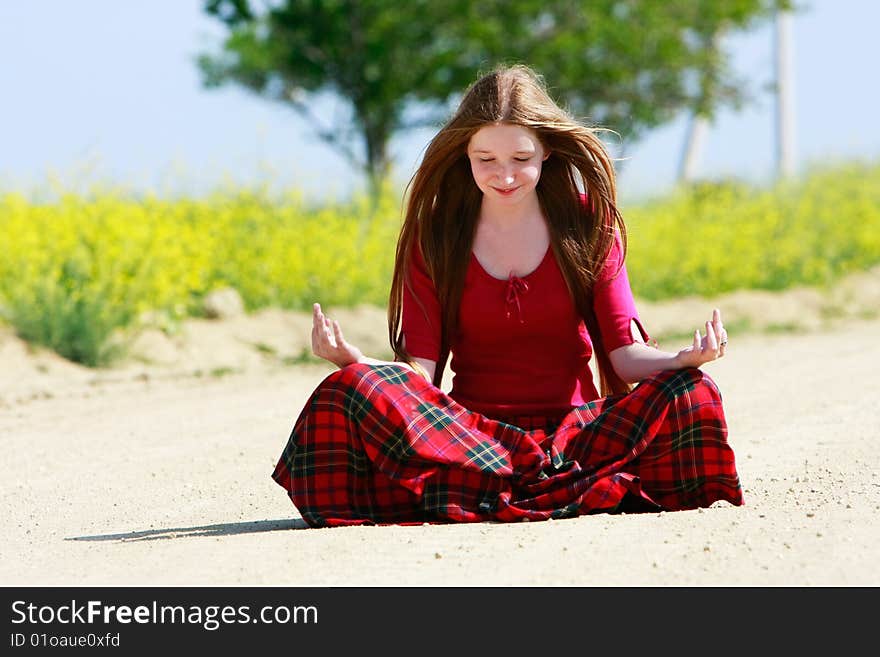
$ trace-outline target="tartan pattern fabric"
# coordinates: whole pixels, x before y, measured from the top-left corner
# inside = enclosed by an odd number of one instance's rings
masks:
[[[575,408],[560,418],[524,417],[498,421],[466,409],[420,376],[400,366],[354,364],[334,372],[318,385],[300,413],[272,476],[285,491],[310,526],[458,521],[462,522],[540,520],[623,510],[676,510],[705,507],[720,499],[741,506],[743,497],[732,448],[727,444],[727,430],[719,391],[708,375],[696,368],[664,372],[643,381],[629,394],[602,398]]]

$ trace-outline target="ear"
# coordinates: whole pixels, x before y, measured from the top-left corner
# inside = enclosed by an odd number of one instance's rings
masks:
[[[547,150],[549,151],[546,151],[542,159],[542,161],[546,161],[550,155],[551,153],[551,151]]]

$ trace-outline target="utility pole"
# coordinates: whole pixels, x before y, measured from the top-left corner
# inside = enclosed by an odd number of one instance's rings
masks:
[[[792,42],[792,13],[786,10],[777,10],[775,24],[776,103],[776,155],[777,175],[779,179],[790,178],[795,172],[795,131]]]
[[[699,167],[701,154],[710,123],[705,113],[705,107],[711,96],[711,75],[709,70],[701,72],[699,83],[699,97],[693,106],[679,165],[678,178],[679,183],[686,183],[695,179]],[[715,55],[720,49],[722,32],[718,30],[708,38],[706,47]]]
[[[684,183],[691,182],[696,176],[698,170],[699,158],[708,128],[708,121],[701,114],[693,113],[691,116],[681,160],[679,168],[678,180]]]

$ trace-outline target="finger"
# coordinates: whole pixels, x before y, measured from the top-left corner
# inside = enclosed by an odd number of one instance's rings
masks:
[[[315,303],[314,308],[313,323],[318,333],[322,333],[325,337],[329,337],[330,331],[328,321],[319,304]]]
[[[713,321],[716,334],[722,355],[728,340],[727,332],[722,322],[720,309],[716,308],[713,312]]]
[[[321,332],[316,329],[318,328],[313,328],[311,339],[311,345],[313,354],[317,356],[321,357],[325,351],[326,347],[325,343],[322,338]]]
[[[316,308],[316,319],[319,324],[320,331],[329,339],[331,337],[332,333],[330,325],[330,321],[327,317],[323,312],[319,304],[315,304]]]
[[[720,310],[716,308],[713,312],[712,322],[716,335],[719,339],[722,334],[723,326]]]
[[[699,330],[696,330],[694,336],[693,343],[693,347],[694,351],[699,353],[701,350],[701,339]]]
[[[336,348],[338,344],[334,337],[331,321],[328,318],[324,317],[323,326],[323,332],[324,338],[329,346],[332,348]]]
[[[706,327],[707,349],[717,355],[718,349],[718,341],[713,324],[709,321],[706,322]]]
[[[328,352],[329,344],[326,335],[322,330],[315,328],[313,330],[311,343],[312,345],[312,350],[315,355],[323,357]]]
[[[321,305],[317,302],[313,304],[313,319],[312,342],[313,352],[317,355],[323,355],[327,353],[328,349],[336,347],[333,341],[328,321],[322,310]]]
[[[333,320],[332,323],[333,334],[337,345],[340,346],[344,344],[345,340],[338,320]]]

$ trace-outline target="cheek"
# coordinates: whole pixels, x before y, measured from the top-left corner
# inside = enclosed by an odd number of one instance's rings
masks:
[[[537,182],[540,177],[542,168],[540,164],[525,166],[521,171],[521,178]]]
[[[493,175],[493,171],[492,167],[479,163],[471,162],[471,168],[472,174],[475,180],[479,185],[490,179]]]

